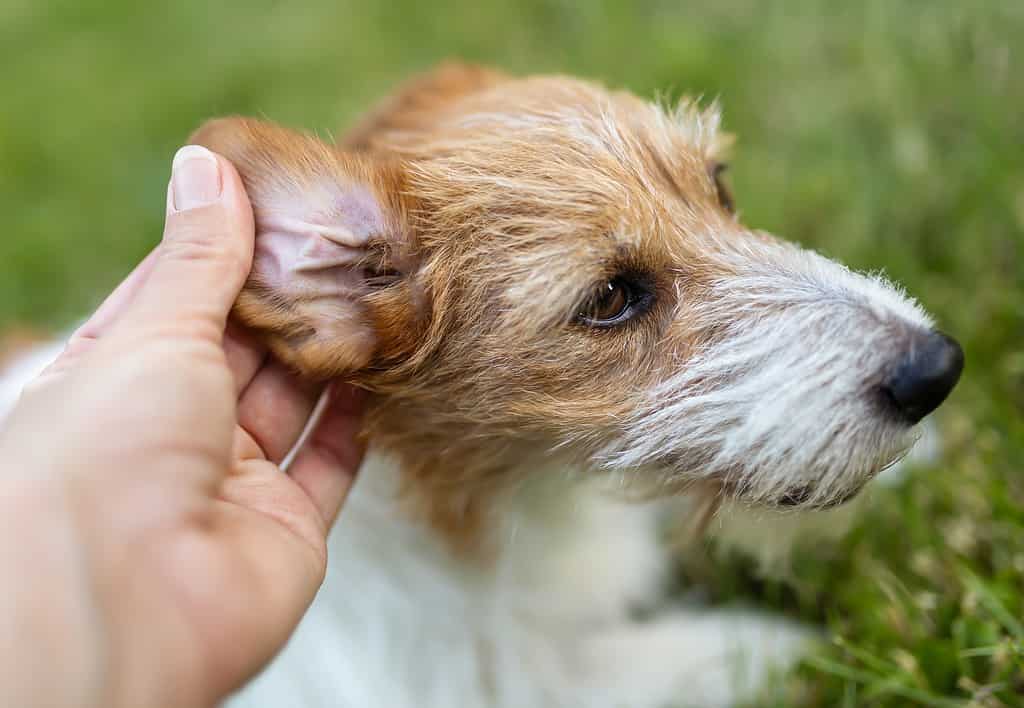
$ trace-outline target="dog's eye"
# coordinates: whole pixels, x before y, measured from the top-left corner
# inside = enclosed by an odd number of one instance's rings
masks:
[[[612,327],[625,322],[644,311],[648,308],[651,296],[644,288],[624,278],[617,277],[602,284],[597,290],[583,305],[577,313],[577,321],[588,326],[602,328]]]
[[[731,214],[735,213],[735,205],[731,192],[725,183],[723,176],[728,168],[728,164],[716,162],[710,166],[710,173],[715,186],[717,198],[721,206]]]

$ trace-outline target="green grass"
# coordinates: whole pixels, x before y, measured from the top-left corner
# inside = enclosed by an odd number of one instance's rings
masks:
[[[750,600],[825,623],[833,644],[788,679],[778,706],[1024,706],[1024,154],[1024,2],[793,0],[785,3],[721,0],[700,7],[679,1],[602,3],[532,0],[485,5],[454,0],[287,5],[279,2],[161,3],[6,0],[0,7],[0,215],[0,332],[14,326],[59,327],[87,311],[152,245],[159,235],[170,155],[191,129],[208,116],[232,112],[260,114],[297,126],[333,132],[404,76],[449,55],[496,64],[518,72],[561,71],[596,77],[647,95],[664,90],[719,96],[739,140],[731,175],[745,220],[865,269],[884,269],[916,295],[964,345],[968,361],[964,379],[939,418],[947,446],[940,465],[916,471],[899,489],[877,491],[862,521],[840,546],[802,552],[788,583],[757,581],[741,559],[713,574],[717,598]]]

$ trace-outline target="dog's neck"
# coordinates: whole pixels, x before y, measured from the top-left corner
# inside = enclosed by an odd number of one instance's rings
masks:
[[[512,432],[500,439],[447,416],[418,409],[414,402],[378,398],[371,402],[364,431],[371,448],[395,461],[398,472],[401,500],[412,517],[432,529],[457,554],[486,560],[500,550],[509,510],[531,509],[530,513],[541,513],[544,504],[533,504],[530,499],[567,495],[588,476],[585,468],[567,454],[552,451],[549,443]]]
[[[474,597],[487,598],[488,607],[520,607],[535,615],[541,612],[549,623],[571,623],[606,618],[650,601],[661,587],[666,559],[657,542],[664,502],[627,504],[607,486],[614,479],[597,476],[563,458],[548,455],[547,462],[514,471],[519,481],[493,497],[480,518],[479,535],[470,539],[465,532],[456,538],[434,525],[426,525],[419,509],[408,509],[409,493],[402,495],[405,472],[396,458],[372,446],[350,502],[340,520],[338,554],[363,552],[348,545],[363,532],[352,527],[363,524],[373,530],[366,562],[379,563],[382,558],[404,558],[399,565],[428,566],[474,590]]]

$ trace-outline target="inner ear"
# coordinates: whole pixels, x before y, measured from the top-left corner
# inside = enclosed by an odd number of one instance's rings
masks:
[[[191,138],[192,143],[203,145],[229,159],[238,169],[252,203],[256,224],[256,245],[251,275],[236,304],[235,315],[244,324],[258,331],[278,357],[309,377],[330,378],[351,374],[369,365],[388,343],[388,332],[382,331],[379,322],[405,322],[412,312],[377,312],[382,303],[393,310],[412,307],[412,297],[373,297],[384,288],[407,287],[415,250],[407,219],[410,212],[403,167],[374,156],[349,154],[314,137],[265,122],[243,118],[222,118],[205,123]]]

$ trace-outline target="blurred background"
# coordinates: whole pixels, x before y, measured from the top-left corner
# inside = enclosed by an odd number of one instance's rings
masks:
[[[766,706],[1024,706],[1024,126],[1024,2],[846,0],[584,2],[529,0],[489,3],[454,0],[326,3],[59,1],[3,0],[0,11],[0,333],[57,330],[86,313],[159,239],[170,158],[192,129],[209,116],[228,113],[257,114],[299,128],[334,134],[402,79],[447,57],[482,62],[520,73],[561,72],[591,77],[647,96],[692,94],[721,99],[727,129],[739,135],[730,175],[744,221],[815,248],[858,268],[882,271],[903,284],[965,345],[965,377],[938,418],[944,449],[939,461],[917,469],[896,488],[876,489],[852,535],[837,548],[807,548],[784,581],[761,581],[742,558],[682,570],[708,583],[713,602],[752,602],[824,624],[832,644],[785,680]]]

